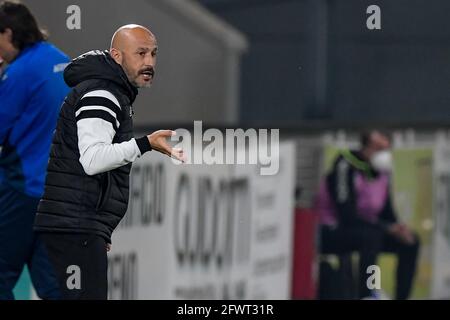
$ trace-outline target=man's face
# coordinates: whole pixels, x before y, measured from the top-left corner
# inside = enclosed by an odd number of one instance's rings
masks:
[[[130,82],[137,88],[150,87],[152,84],[155,72],[157,49],[157,42],[155,37],[144,31],[138,33],[134,38],[129,40],[129,44],[122,52],[122,59],[121,64]]]
[[[12,31],[8,28],[3,31],[5,32],[0,32],[0,57],[6,62],[11,62],[14,58],[17,52],[17,49],[13,46],[12,41]]]
[[[370,162],[372,167],[376,170],[380,172],[388,173],[392,170],[393,166],[392,155],[390,151],[390,142],[389,138],[385,135],[375,130],[370,137],[370,142],[367,149],[363,152],[367,158]]]
[[[390,142],[389,138],[385,135],[377,131],[374,131],[371,136],[371,141],[370,145],[373,152],[376,152],[389,149],[390,147]]]

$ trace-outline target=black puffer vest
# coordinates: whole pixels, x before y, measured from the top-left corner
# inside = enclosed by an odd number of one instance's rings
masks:
[[[79,160],[80,156],[78,145],[77,127],[75,115],[81,97],[88,92],[94,90],[106,90],[112,93],[120,103],[122,112],[118,117],[120,124],[112,143],[119,143],[133,139],[132,110],[131,106],[137,94],[137,89],[130,84],[122,68],[112,59],[107,51],[92,51],[81,56],[73,61],[65,70],[64,77],[67,84],[73,88],[63,103],[53,139],[48,167],[44,194],[39,204],[35,221],[35,230],[43,232],[94,233],[102,236],[109,242],[112,233],[126,212],[128,204],[129,192],[129,175],[131,168],[131,164],[103,173],[90,176],[86,174]]]

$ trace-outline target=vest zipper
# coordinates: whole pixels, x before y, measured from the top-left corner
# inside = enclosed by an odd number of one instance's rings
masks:
[[[134,114],[134,110],[132,105],[130,105],[130,114],[129,112],[130,119]]]

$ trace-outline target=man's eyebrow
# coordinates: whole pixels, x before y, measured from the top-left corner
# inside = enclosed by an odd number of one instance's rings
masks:
[[[146,51],[144,52],[153,51],[158,51],[158,46],[153,47],[155,48],[141,47],[140,47],[136,50],[139,51]]]

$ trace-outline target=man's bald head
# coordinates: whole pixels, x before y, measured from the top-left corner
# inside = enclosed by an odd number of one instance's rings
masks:
[[[140,25],[134,24],[129,24],[123,26],[116,30],[111,40],[111,44],[110,49],[115,48],[121,51],[125,45],[126,46],[128,42],[133,41],[137,41],[141,40],[145,41],[147,37],[147,39],[155,39],[155,37],[151,31],[145,27]]]
[[[129,81],[137,87],[147,87],[151,85],[154,74],[154,68],[156,63],[157,43],[156,38],[150,30],[140,25],[132,24],[131,24],[120,27],[114,34],[111,41],[110,53],[112,57],[117,63],[121,65],[128,77]]]

